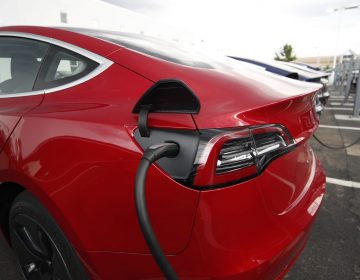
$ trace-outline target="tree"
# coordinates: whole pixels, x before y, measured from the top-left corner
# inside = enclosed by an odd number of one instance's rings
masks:
[[[294,53],[293,46],[292,48],[291,44],[286,43],[279,51],[279,53],[276,52],[275,55],[274,59],[280,61],[284,61],[289,62],[297,59],[296,55]]]

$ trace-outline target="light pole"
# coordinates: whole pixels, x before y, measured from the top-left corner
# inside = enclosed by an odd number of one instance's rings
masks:
[[[356,4],[354,5],[346,6],[336,7],[338,8],[327,9],[327,12],[339,12],[338,22],[337,27],[336,35],[335,50],[333,61],[333,69],[335,69],[336,64],[337,60],[337,56],[339,40],[340,36],[341,26],[343,11],[346,10],[350,10],[360,8],[360,4]]]

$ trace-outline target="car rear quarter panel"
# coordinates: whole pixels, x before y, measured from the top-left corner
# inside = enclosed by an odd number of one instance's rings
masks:
[[[133,106],[143,93],[152,85],[150,81],[120,66],[115,64],[98,76],[80,85],[57,92],[46,94],[42,105],[22,118],[10,138],[0,158],[0,178],[2,182],[11,181],[20,184],[36,195],[50,211],[77,249],[84,251],[109,251],[116,252],[149,253],[146,245],[136,218],[134,199],[134,178],[141,156],[141,150],[132,140],[129,132],[131,127],[137,124],[137,116],[131,114]],[[184,249],[190,237],[198,201],[198,192],[183,187],[164,174],[158,167],[152,167],[148,179],[148,202],[150,215],[161,244],[167,253],[174,254]],[[160,114],[150,118],[150,125],[178,127],[179,115],[172,115],[162,119]],[[181,128],[195,129],[191,116],[181,117]]]
[[[0,99],[0,150],[3,148],[8,138],[11,134],[16,125],[19,121],[22,115],[23,115],[37,106],[41,103],[44,97],[44,94],[39,92],[39,95],[28,96],[24,96],[20,98],[16,96],[10,97],[3,95]]]
[[[186,249],[179,254],[168,257],[175,270],[180,273],[180,279],[212,279],[233,280],[237,279],[252,280],[260,279],[265,280],[281,279],[299,255],[306,244],[310,233],[311,226],[318,212],[325,191],[325,177],[320,162],[315,161],[315,173],[308,190],[296,206],[282,215],[274,214],[268,207],[263,194],[260,181],[255,179],[226,188],[201,192],[192,237]],[[88,256],[90,262],[103,279],[162,279],[162,275],[151,255],[102,252],[90,252]],[[141,269],[137,268],[140,263]]]
[[[254,179],[228,188],[211,191],[205,191],[201,193],[196,222],[194,228],[194,236],[188,248],[190,250],[197,243],[204,256],[204,265],[212,279],[275,279],[282,271],[286,270],[293,259],[301,252],[308,238],[309,231],[321,204],[325,189],[325,177],[320,162],[315,161],[315,173],[306,192],[302,198],[292,209],[280,215],[274,214],[268,207],[261,189],[260,180]]]

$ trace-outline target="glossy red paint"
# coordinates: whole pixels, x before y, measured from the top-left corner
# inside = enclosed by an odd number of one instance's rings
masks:
[[[299,82],[247,69],[242,71],[199,69],[167,62],[110,43],[67,31],[36,27],[5,27],[1,31],[26,32],[58,39],[107,57],[115,62],[111,67],[89,81],[67,89],[26,99],[0,100],[0,115],[3,145],[8,140],[0,156],[0,181],[17,183],[35,194],[49,210],[78,252],[93,279],[162,279],[161,274],[148,250],[137,222],[133,196],[135,174],[142,152],[131,133],[137,125],[138,116],[131,113],[134,106],[145,91],[157,80],[168,78],[181,79],[195,92],[201,102],[201,112],[197,115],[164,114],[149,114],[150,127],[194,130],[212,128],[239,128],[259,124],[281,124],[287,128],[298,145],[295,149],[273,161],[258,177],[230,187],[207,191],[198,191],[187,188],[175,181],[156,165],[149,171],[147,196],[151,220],[160,242],[181,279],[273,279],[283,276],[305,245],[325,190],[325,177],[321,166],[315,158],[308,141],[319,122],[313,108],[313,101],[319,85]]]
[[[20,99],[16,97],[0,98],[0,149],[2,149],[8,138],[18,122],[22,116],[40,104],[43,100],[44,94],[38,94],[40,95],[29,96],[23,97]]]
[[[126,125],[136,125],[136,120],[128,110],[152,84],[129,70],[115,64],[104,73],[91,80],[76,87],[54,93],[47,94],[41,106],[25,116],[14,131],[2,156],[2,161],[10,162],[16,169],[10,178],[3,176],[2,180],[10,181],[23,177],[24,181],[21,185],[29,186],[28,178],[35,186],[30,190],[39,193],[44,204],[48,206],[57,217],[62,226],[71,229],[71,239],[77,247],[87,251],[118,251],[144,253],[149,252],[138,227],[133,196],[133,188],[136,170],[142,153],[136,144],[130,139]],[[154,220],[154,229],[161,228],[158,233],[166,240],[163,244],[166,252],[174,254],[184,249],[189,240],[198,200],[198,192],[187,189],[174,182],[157,168],[153,168],[149,181],[153,183],[149,205],[153,216],[159,218]],[[174,121],[168,120],[172,127],[176,127],[176,115]],[[168,229],[163,227],[168,223]],[[9,157],[16,154],[16,158]],[[183,229],[177,232],[176,228]]]
[[[267,206],[264,193],[256,179],[226,188],[217,190],[201,192],[198,210],[192,237],[190,243],[186,249],[178,255],[169,257],[173,266],[180,274],[181,279],[274,279],[284,275],[301,252],[305,245],[308,238],[310,229],[322,200],[325,189],[325,179],[320,162],[314,161],[315,174],[310,186],[309,190],[299,203],[293,206],[292,210],[281,215],[275,215]],[[162,279],[154,261],[147,255],[137,255],[121,253],[92,252],[84,255],[93,266],[104,279],[143,279]],[[141,263],[141,270],[137,269],[137,263]]]
[[[294,98],[306,106],[307,100],[314,97],[306,94],[319,90],[322,85],[302,82],[261,71],[260,72],[250,68],[225,70],[198,68],[191,67],[168,62],[149,56],[140,54],[134,51],[128,49],[124,49],[111,54],[108,58],[145,76],[154,81],[169,78],[174,78],[182,80],[194,91],[199,99],[201,104],[206,104],[206,107],[200,111],[198,115],[194,115],[194,119],[198,127],[202,129],[220,127],[234,127],[248,125],[256,123],[267,123],[269,114],[274,111],[285,119],[282,110],[286,110],[285,114],[292,112],[291,108]],[[250,119],[246,117],[246,112],[256,118]],[[269,105],[274,105],[273,109],[269,111]],[[253,109],[260,116],[257,119]]]

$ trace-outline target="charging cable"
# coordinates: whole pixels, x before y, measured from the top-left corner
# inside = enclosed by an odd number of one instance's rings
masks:
[[[147,209],[145,192],[146,180],[146,175],[151,164],[164,157],[168,157],[171,158],[176,156],[179,151],[179,146],[177,143],[165,142],[164,143],[152,145],[146,149],[141,160],[136,174],[135,187],[135,197],[136,209],[139,223],[146,242],[156,262],[167,280],[178,280],[179,278],[166,257],[157,239],[150,222]]]
[[[359,138],[350,144],[342,146],[330,146],[327,144],[326,144],[322,141],[314,134],[313,135],[314,139],[318,142],[323,146],[329,149],[333,149],[335,150],[342,149],[346,149],[350,147],[355,145],[356,144],[360,141],[360,138]]]

